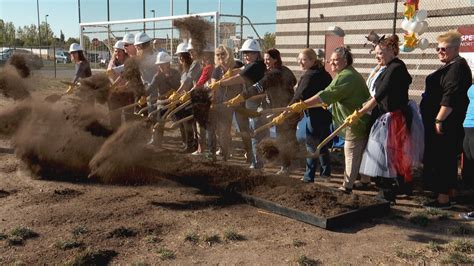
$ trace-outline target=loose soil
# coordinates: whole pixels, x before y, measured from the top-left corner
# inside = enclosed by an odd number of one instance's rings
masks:
[[[421,193],[412,198],[400,197],[389,216],[362,222],[354,221],[354,225],[334,231],[329,231],[255,208],[227,196],[226,191],[244,191],[249,194],[268,199],[283,205],[328,216],[372,203],[375,191],[356,192],[354,196],[345,195],[333,189],[342,183],[341,153],[332,153],[335,164],[330,184],[305,184],[298,181],[304,170],[296,161],[290,177],[266,175],[277,170],[278,166],[268,165],[263,174],[248,169],[241,149],[237,149],[228,162],[213,163],[204,158],[188,156],[176,152],[180,143],[178,133],[166,132],[164,150],[151,152],[153,178],[145,185],[113,185],[100,183],[100,179],[70,179],[50,180],[36,179],[27,166],[12,153],[0,153],[0,240],[0,264],[60,264],[77,262],[90,265],[94,263],[137,264],[297,264],[303,257],[326,264],[375,264],[438,263],[448,254],[444,251],[434,252],[427,248],[429,242],[444,244],[456,239],[472,238],[472,235],[455,235],[455,228],[473,226],[457,217],[458,212],[474,208],[472,204],[457,204],[446,220],[431,216],[426,227],[411,223],[410,214],[423,211],[420,207]],[[39,86],[31,92],[33,97],[41,99],[53,93],[62,93],[65,89],[58,81],[34,76],[30,78]],[[18,241],[18,246],[9,241],[12,230],[20,226],[29,228],[39,235],[34,238]],[[13,99],[0,98],[0,111],[13,105]],[[0,148],[11,148],[13,144],[8,136],[0,140]],[[110,148],[106,157],[114,153],[127,153],[127,150]],[[236,240],[227,239],[230,231],[242,236]],[[207,240],[217,238],[221,241],[211,243]],[[403,256],[404,252],[408,253],[421,255]],[[191,238],[197,241],[186,241]]]

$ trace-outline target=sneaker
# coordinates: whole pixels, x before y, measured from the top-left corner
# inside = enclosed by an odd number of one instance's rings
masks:
[[[263,165],[261,164],[260,164],[256,163],[258,164],[252,163],[251,164],[249,167],[249,169],[259,170],[263,169]]]
[[[276,173],[277,175],[288,176],[289,176],[290,173],[288,167],[284,167],[282,166],[280,170]]]
[[[352,193],[352,189],[347,188],[343,186],[342,186],[338,188],[338,190],[346,194],[350,194]]]
[[[451,202],[445,203],[440,203],[436,200],[423,204],[423,207],[427,209],[435,209],[446,210],[452,208]]]
[[[306,179],[304,177],[299,180],[305,183],[314,183],[314,180],[310,180]]]
[[[467,220],[474,221],[474,212],[468,212],[466,213],[462,213],[458,215],[463,219]]]
[[[197,150],[193,152],[192,151],[191,155],[202,155],[203,153],[201,151]]]

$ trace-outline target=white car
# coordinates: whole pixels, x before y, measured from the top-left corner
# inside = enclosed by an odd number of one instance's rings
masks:
[[[59,63],[66,64],[68,61],[68,56],[65,55],[64,52],[60,51],[61,52],[56,52],[55,57],[56,63],[59,64]]]

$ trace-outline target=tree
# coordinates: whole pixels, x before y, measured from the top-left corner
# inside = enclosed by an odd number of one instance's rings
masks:
[[[61,29],[60,32],[60,41],[63,45],[65,42],[65,36],[62,31]]]
[[[42,45],[46,44],[47,45],[49,46],[54,38],[54,34],[50,27],[49,22],[47,25],[46,22],[42,22],[40,26],[41,37]],[[47,33],[47,37],[46,35]]]
[[[19,27],[17,31],[18,35],[18,39],[20,39],[24,46],[37,46],[38,44],[38,29],[36,25],[32,24],[29,26],[23,26],[23,28]]]
[[[266,32],[263,38],[263,49],[264,51],[274,47],[275,45],[275,41],[276,37],[275,33],[272,33]]]
[[[3,28],[2,31],[2,41],[3,41],[2,45],[7,46],[14,46],[16,36],[16,32],[14,24],[11,22],[4,22]]]

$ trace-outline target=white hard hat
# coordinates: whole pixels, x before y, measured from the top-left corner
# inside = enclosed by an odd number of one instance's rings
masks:
[[[126,33],[128,34],[125,34],[122,40],[123,41],[127,44],[131,44],[133,45],[135,41],[135,37],[134,34],[130,33]]]
[[[72,43],[70,46],[69,51],[70,53],[73,52],[83,51],[83,49],[80,44],[76,43]]]
[[[171,62],[172,59],[170,55],[166,52],[162,51],[157,54],[157,56],[155,64],[160,64],[167,63]]]
[[[175,54],[186,53],[188,52],[188,44],[186,42],[182,42],[184,43],[181,43],[177,46]]]
[[[145,32],[141,32],[135,36],[134,45],[138,45],[152,41],[151,40],[151,39]]]
[[[193,46],[192,44],[192,40],[191,37],[188,41],[187,45],[187,49],[188,51],[195,48]]]
[[[242,52],[261,52],[261,48],[259,42],[255,39],[247,39],[243,44],[241,49],[239,50]]]
[[[125,42],[123,41],[117,41],[114,45],[113,47],[116,49],[118,49],[125,50],[125,46],[124,48]]]

